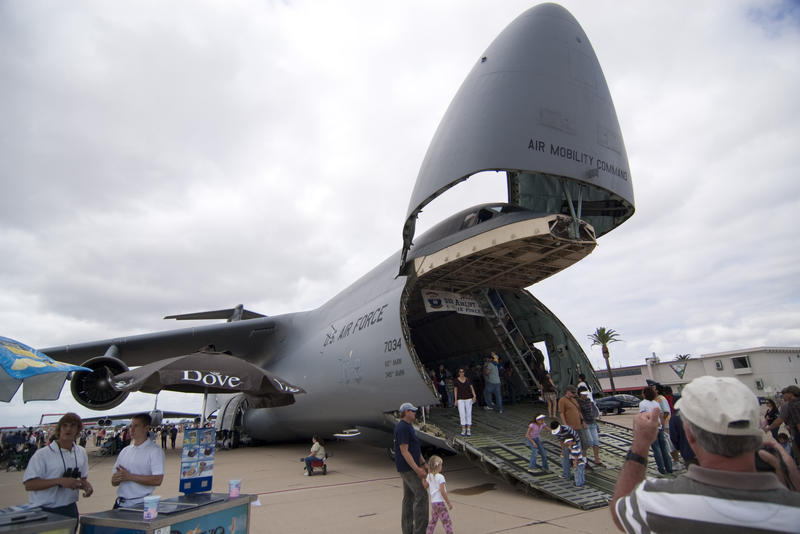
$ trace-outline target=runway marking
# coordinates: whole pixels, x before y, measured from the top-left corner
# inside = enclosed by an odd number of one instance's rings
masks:
[[[317,486],[306,486],[297,488],[293,488],[257,493],[258,496],[291,492],[313,489],[320,489],[367,483],[390,480],[399,480],[399,476],[395,475],[390,477],[384,477],[357,481],[328,484]],[[469,466],[467,467],[459,468],[448,470],[448,472],[452,472],[468,470],[475,470],[476,467]]]

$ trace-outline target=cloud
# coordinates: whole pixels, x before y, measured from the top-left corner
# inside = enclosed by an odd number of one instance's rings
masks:
[[[244,304],[269,315],[316,308],[398,249],[413,181],[439,119],[477,57],[511,20],[530,6],[530,2],[408,2],[400,6],[374,2],[80,2],[54,8],[50,2],[15,1],[0,3],[0,177],[2,184],[0,289],[0,333],[40,347],[173,328],[163,315]],[[736,1],[695,3],[565,2],[592,40],[611,90],[629,154],[637,211],[632,219],[600,240],[599,248],[581,263],[530,289],[565,323],[597,365],[603,361],[585,336],[601,325],[618,330],[625,341],[611,346],[614,364],[635,364],[654,351],[664,356],[767,345],[800,345],[797,320],[800,260],[793,228],[800,201],[797,148],[800,144],[800,25],[794,3]],[[490,173],[457,186],[424,210],[418,231],[471,204],[504,199],[503,181]],[[42,409],[25,405],[27,416]]]

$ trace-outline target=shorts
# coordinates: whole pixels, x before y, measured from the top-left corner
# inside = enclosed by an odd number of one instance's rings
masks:
[[[599,442],[598,425],[595,423],[589,423],[586,428],[579,431],[583,447],[585,448],[588,447],[598,446]]]
[[[543,395],[545,401],[556,401],[556,393],[554,392],[544,392]]]

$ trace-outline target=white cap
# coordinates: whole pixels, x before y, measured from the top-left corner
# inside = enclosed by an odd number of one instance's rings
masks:
[[[546,418],[546,416],[542,414],[540,414],[534,419],[537,421],[541,420]]]
[[[760,413],[758,400],[748,387],[736,378],[726,377],[701,376],[695,379],[684,388],[681,397],[674,407],[681,410],[681,416],[702,429],[715,434],[733,436],[764,436],[759,424]]]
[[[412,404],[407,402],[402,404],[401,405],[398,411],[402,414],[403,413],[408,410],[416,412],[418,409]]]

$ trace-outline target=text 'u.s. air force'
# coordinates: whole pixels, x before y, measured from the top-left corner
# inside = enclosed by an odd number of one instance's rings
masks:
[[[326,334],[326,338],[323,344],[323,347],[333,344],[335,341],[343,339],[350,335],[361,331],[382,321],[384,311],[388,304],[384,304],[342,325],[340,329],[332,326],[332,332]]]

